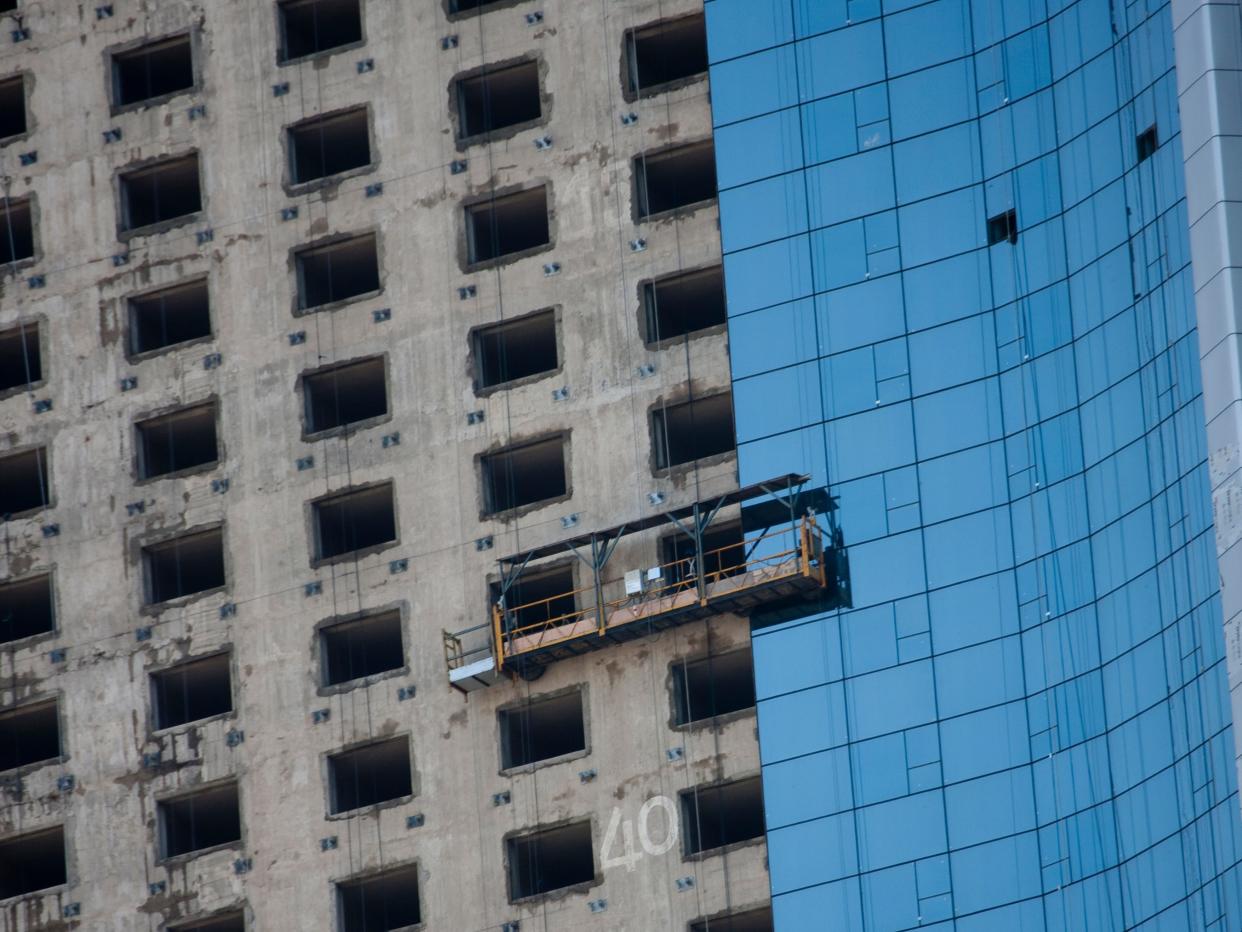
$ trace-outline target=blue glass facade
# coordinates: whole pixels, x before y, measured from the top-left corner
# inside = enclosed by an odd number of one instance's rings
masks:
[[[1156,0],[706,0],[741,482],[801,470],[831,488],[849,561],[851,606],[755,626],[753,643],[774,911],[777,930],[1242,930],[1239,812],[1208,481],[1169,6]]]

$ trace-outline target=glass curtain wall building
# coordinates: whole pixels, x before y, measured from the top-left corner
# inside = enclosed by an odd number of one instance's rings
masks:
[[[706,0],[741,482],[804,471],[838,500],[833,519],[848,549],[849,603],[799,618],[754,618],[753,643],[774,915],[777,930],[1241,930],[1239,809],[1204,422],[1170,6],[1156,0]]]

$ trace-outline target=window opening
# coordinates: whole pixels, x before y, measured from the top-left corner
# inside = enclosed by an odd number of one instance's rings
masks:
[[[498,197],[465,207],[470,263],[478,263],[499,258],[546,245],[550,242],[546,187],[543,186]]]
[[[685,854],[692,855],[707,852],[735,843],[761,837],[764,833],[764,819],[761,784],[758,776],[713,786],[695,788],[681,793],[682,820]]]
[[[1018,237],[1018,229],[1015,209],[1010,209],[1004,212],[989,218],[987,224],[988,245],[992,246],[1007,241],[1011,244],[1016,244]]]
[[[705,581],[710,583],[727,576],[735,575],[744,568],[745,548],[741,526],[735,523],[713,525],[701,533],[702,541]],[[697,579],[695,561],[697,557],[695,543],[687,534],[680,533],[664,538],[662,542],[664,570],[669,582],[678,582]]]
[[[669,211],[715,199],[717,195],[714,150],[711,140],[682,146],[656,153],[639,155],[634,161],[635,194],[638,219],[643,219]]]
[[[245,932],[245,923],[243,913],[237,912],[221,916],[191,921],[187,924],[173,926],[169,927],[169,932]]]
[[[479,328],[473,332],[472,339],[476,384],[481,389],[488,389],[557,369],[560,365],[557,341],[556,318],[554,310],[545,310],[507,321]]]
[[[747,650],[738,650],[694,661],[674,663],[672,667],[673,719],[675,725],[686,725],[754,707],[755,698],[751,653]]]
[[[213,402],[182,409],[168,414],[137,422],[139,472],[140,478],[149,479],[208,464],[215,464],[219,459],[216,427],[217,405]]]
[[[212,335],[207,280],[200,279],[129,299],[129,337],[131,353],[137,354],[155,351]]]
[[[300,309],[307,310],[380,290],[377,237],[373,233],[355,236],[326,245],[303,248],[295,253]]]
[[[1157,126],[1153,124],[1138,135],[1136,139],[1137,161],[1141,163],[1154,155],[1158,147],[1158,137]]]
[[[315,524],[317,546],[316,559],[328,559],[395,541],[397,537],[393,485],[387,483],[376,487],[339,493],[322,499],[312,504]]]
[[[0,644],[55,631],[55,621],[51,575],[39,576],[0,583]]]
[[[342,932],[390,932],[418,924],[422,921],[417,866],[412,865],[389,870],[364,878],[337,883],[337,906]]]
[[[132,50],[112,55],[112,64],[114,105],[119,106],[134,104],[195,88],[195,83],[191,37],[187,34],[163,40],[148,43]]]
[[[18,75],[0,82],[0,140],[7,139],[24,134],[28,129],[28,122],[25,83],[24,75]]]
[[[498,713],[501,739],[502,764],[505,769],[522,766],[585,750],[586,746],[582,691],[575,690],[564,695],[534,699],[519,707],[503,710]]]
[[[0,901],[9,897],[26,895],[67,883],[64,831],[62,825],[53,829],[0,841]]]
[[[18,9],[18,0],[0,0],[0,13],[11,12]]]
[[[727,319],[722,267],[716,266],[711,268],[677,274],[643,283],[642,290],[646,327],[646,343],[651,344],[678,337],[725,323]]]
[[[303,121],[288,128],[288,145],[292,183],[296,184],[309,182],[370,165],[372,160],[367,109],[364,106]]]
[[[341,814],[368,806],[409,796],[413,794],[408,738],[401,737],[371,744],[339,753],[328,758],[330,793],[330,814]]]
[[[225,586],[223,535],[222,527],[209,530],[194,532],[143,548],[143,555],[146,572],[147,604],[155,604]]]
[[[156,729],[174,727],[232,711],[233,707],[229,653],[222,653],[187,662],[151,674],[151,688]]]
[[[653,411],[653,428],[657,468],[668,468],[733,451],[735,447],[731,394],[727,392],[666,406]]]
[[[451,13],[484,12],[491,8],[497,6],[506,0],[449,0],[449,10]]]
[[[405,664],[401,619],[399,611],[389,611],[324,627],[320,632],[322,681],[325,686],[332,686],[402,668]]]
[[[41,447],[0,457],[0,518],[17,515],[47,507],[51,501],[47,468],[47,449]]]
[[[690,924],[689,932],[774,932],[772,912],[768,906],[762,908],[716,918],[696,920]]]
[[[384,357],[375,357],[317,370],[306,374],[303,380],[303,389],[307,433],[311,434],[383,416],[388,413]]]
[[[52,700],[0,711],[0,772],[42,762],[59,759],[62,753],[57,700]]]
[[[5,196],[0,211],[0,262],[11,263],[34,258],[34,238],[32,205],[30,197],[14,199]]]
[[[0,391],[28,387],[43,379],[39,327],[37,323],[28,323],[0,331]]]
[[[120,174],[120,186],[122,202],[122,231],[131,232],[198,213],[202,208],[198,154],[166,159],[145,167]]]
[[[283,0],[278,6],[281,35],[280,63],[286,62],[310,55],[357,43],[362,41],[362,28],[360,0]]]
[[[701,14],[659,22],[645,27],[627,31],[625,39],[628,70],[628,89],[630,96],[656,92],[665,85],[705,73],[708,68],[707,40],[704,18]]]
[[[590,822],[580,822],[562,827],[541,830],[508,839],[506,843],[511,902],[592,881],[594,877],[595,867]]]
[[[486,510],[490,515],[563,496],[567,490],[563,438],[557,437],[509,448],[486,455],[481,459]]]
[[[505,611],[504,622],[506,630],[520,629],[533,625],[555,621],[574,614],[577,610],[575,586],[572,565],[565,565],[538,572],[522,573],[510,586],[504,596],[505,605],[510,607]],[[492,603],[501,599],[501,585],[494,582],[491,586]]]
[[[481,73],[458,79],[456,85],[459,122],[459,138],[467,138],[536,120],[542,116],[538,66],[536,61],[523,61],[514,64],[493,68],[485,68]]]
[[[158,803],[157,808],[160,828],[162,857],[171,858],[241,841],[241,825],[238,786],[232,782],[224,785],[211,788]]]

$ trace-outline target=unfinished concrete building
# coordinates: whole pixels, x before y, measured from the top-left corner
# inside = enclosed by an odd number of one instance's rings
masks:
[[[835,586],[831,557],[795,474],[742,490],[737,483],[702,0],[416,0],[95,0],[81,3],[5,0],[0,64],[3,284],[0,305],[0,928],[237,932],[241,930],[763,930],[771,925],[747,611]]]

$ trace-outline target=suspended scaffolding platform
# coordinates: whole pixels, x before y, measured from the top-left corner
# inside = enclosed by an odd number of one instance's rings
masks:
[[[490,621],[458,632],[443,632],[450,684],[466,692],[491,685],[510,673],[532,679],[552,662],[644,636],[686,622],[721,613],[750,614],[760,608],[845,592],[844,565],[839,536],[829,523],[834,505],[824,489],[802,490],[809,477],[791,474],[707,500],[500,559],[501,581]],[[611,578],[604,578],[618,543],[631,535],[670,525],[675,529],[670,558],[653,565],[627,568]],[[545,582],[534,599],[523,599],[524,580],[540,574],[548,559],[571,553],[585,566],[588,585],[575,587],[568,571],[559,577],[567,582],[549,593]],[[741,504],[740,516],[719,520],[723,508]]]

